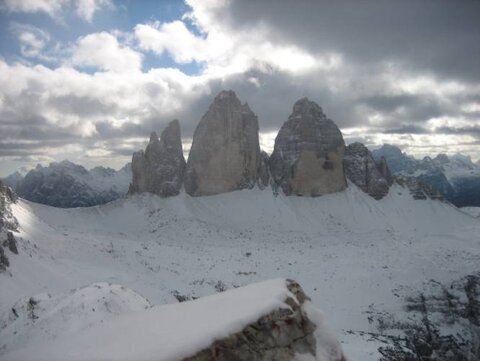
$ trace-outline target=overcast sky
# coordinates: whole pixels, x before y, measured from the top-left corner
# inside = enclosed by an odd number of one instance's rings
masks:
[[[262,147],[270,153],[277,130],[288,117],[295,100],[305,96],[317,102],[342,131],[347,142],[360,141],[372,148],[387,143],[398,145],[405,151],[418,157],[440,153],[465,153],[477,161],[480,156],[480,0],[396,0],[355,1],[191,0],[183,1],[49,0],[0,0],[0,177],[20,167],[67,159],[88,166],[102,165],[119,168],[129,161],[133,152],[144,147],[152,130],[159,132],[173,118],[180,119],[185,147],[189,147],[195,126],[216,94],[222,89],[232,89],[259,117]]]

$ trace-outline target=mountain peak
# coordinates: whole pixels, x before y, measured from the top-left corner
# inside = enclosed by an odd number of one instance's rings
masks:
[[[150,138],[150,143],[159,142],[159,139],[157,133],[153,131],[152,133],[151,131]]]
[[[222,90],[214,99],[214,100],[210,107],[216,108],[229,109],[239,109],[243,106],[241,102],[234,91],[232,90]]]
[[[293,111],[291,117],[299,117],[299,116],[303,117],[307,116],[315,118],[325,118],[322,108],[314,101],[310,101],[307,97],[303,97],[295,102],[293,107]]]

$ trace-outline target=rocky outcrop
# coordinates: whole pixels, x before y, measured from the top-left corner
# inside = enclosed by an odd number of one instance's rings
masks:
[[[19,225],[17,220],[14,216],[11,209],[11,204],[17,202],[17,196],[11,189],[0,181],[0,272],[6,270],[10,263],[6,253],[7,248],[13,253],[18,255],[18,251],[16,241],[12,231],[17,231]]]
[[[0,181],[0,232],[14,231],[18,231],[18,221],[14,216],[11,210],[11,204],[17,202],[18,197],[8,186],[4,185],[2,181]]]
[[[343,191],[347,186],[343,168],[343,158],[345,146],[342,134],[333,121],[327,118],[318,104],[305,98],[296,101],[289,119],[282,126],[275,140],[274,150],[270,158],[270,169],[274,184],[282,189],[285,195],[318,196],[329,193]]]
[[[8,231],[6,235],[6,240],[4,240],[3,245],[3,247],[7,248],[13,253],[18,255],[17,242],[12,232],[10,231]]]
[[[408,176],[395,176],[394,181],[401,186],[408,189],[413,198],[417,200],[434,199],[444,201],[444,196],[428,184],[420,181],[417,178]]]
[[[162,133],[160,139],[154,131],[151,135],[150,141],[145,150],[134,153],[132,159],[132,182],[130,186],[129,193],[140,193],[147,192],[156,194],[162,197],[167,197],[177,195],[181,188],[184,176],[185,168],[185,161],[182,147],[180,127],[178,120],[172,120]]]
[[[393,180],[394,180],[385,157],[383,156],[382,155],[377,163],[377,166],[379,169],[382,176],[386,179],[389,186],[390,186],[393,184]]]
[[[345,151],[344,160],[344,166],[346,177],[363,191],[378,200],[382,198],[388,193],[390,184],[389,182],[382,173],[382,170],[387,176],[389,172],[388,167],[385,162],[380,168],[375,162],[370,151],[361,143],[356,142],[347,146]]]
[[[306,359],[329,361],[346,361],[340,345],[334,337],[329,336],[320,338],[322,342],[316,337],[329,331],[319,328],[325,326],[313,323],[306,311],[306,304],[309,300],[298,283],[287,279],[287,287],[291,294],[284,302],[291,307],[278,309],[260,318],[255,322],[245,327],[242,331],[216,341],[207,348],[190,357],[184,359],[183,361],[275,361],[291,361],[296,360],[298,355],[302,355]]]
[[[269,162],[269,158],[268,154],[264,151],[262,151],[260,155],[260,163],[258,173],[258,179],[257,183],[259,188],[261,189],[265,189],[269,184],[270,179]]]
[[[4,250],[2,246],[0,244],[0,272],[4,271],[9,267],[10,263],[8,258],[6,255]]]
[[[185,177],[185,191],[192,196],[213,195],[253,187],[256,183],[261,159],[258,134],[259,127],[257,117],[246,103],[242,104],[233,91],[222,91],[217,95],[206,114],[202,118],[195,131],[193,138],[193,143],[189,155]]]

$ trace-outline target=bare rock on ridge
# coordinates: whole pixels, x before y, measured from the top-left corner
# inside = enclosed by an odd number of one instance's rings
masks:
[[[169,123],[159,139],[155,131],[151,134],[149,143],[144,151],[134,152],[132,159],[132,182],[130,186],[129,193],[137,193],[148,192],[156,194],[162,197],[167,197],[177,195],[182,187],[186,163],[183,154],[180,127],[178,120],[174,120]]]
[[[292,113],[281,128],[275,140],[274,150],[270,158],[270,169],[274,184],[282,189],[285,195],[315,196],[342,191],[347,186],[343,168],[343,158],[345,145],[342,134],[334,122],[326,117],[319,105],[307,98],[302,98],[295,103]]]
[[[269,184],[270,179],[269,162],[269,158],[268,154],[264,151],[261,151],[260,158],[260,163],[258,173],[258,179],[257,183],[259,188],[261,189],[265,189]]]
[[[185,189],[187,193],[193,196],[213,195],[253,187],[257,180],[260,161],[260,150],[258,136],[258,119],[246,103],[242,104],[233,91],[222,91],[217,95],[206,114],[202,118],[195,131],[186,169],[185,180]]]
[[[17,220],[13,214],[11,208],[11,204],[17,202],[17,195],[7,186],[0,180],[0,272],[4,271],[9,267],[10,263],[5,251],[8,248],[13,253],[18,254],[17,244],[14,236],[11,231],[17,231],[19,225]]]
[[[185,361],[292,361],[301,359],[331,361],[347,361],[339,343],[331,332],[322,323],[318,323],[314,314],[316,312],[299,284],[292,280],[287,280],[287,288],[292,294],[283,301],[291,308],[283,308],[272,311],[246,327],[240,332],[232,334],[225,338],[217,340],[207,348],[190,357],[183,359]]]
[[[344,166],[346,177],[363,191],[378,200],[384,197],[388,192],[391,184],[382,173],[388,174],[389,172],[388,167],[386,163],[380,166],[376,164],[370,151],[361,143],[357,142],[347,145],[344,157]]]
[[[394,179],[388,166],[388,164],[385,157],[383,156],[382,155],[380,159],[377,163],[377,165],[382,175],[387,181],[389,186],[393,185]]]

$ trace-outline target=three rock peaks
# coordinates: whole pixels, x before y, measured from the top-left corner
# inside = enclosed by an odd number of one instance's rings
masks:
[[[262,189],[270,184],[276,193],[281,190],[285,195],[316,196],[342,191],[347,187],[347,177],[362,190],[378,200],[386,195],[392,182],[387,163],[376,164],[367,148],[358,142],[346,147],[341,132],[334,122],[326,117],[319,105],[304,97],[294,104],[292,113],[282,126],[275,140],[274,151],[270,157],[260,149],[258,119],[246,102],[243,105],[232,90],[220,92],[200,121],[194,133],[192,146],[186,163],[183,154],[179,121],[171,121],[158,139],[156,133],[151,134],[150,141],[145,150],[134,153],[132,160],[133,177],[129,193],[149,192],[165,197],[177,195],[183,185],[187,193],[192,196],[214,195],[257,186]]]

